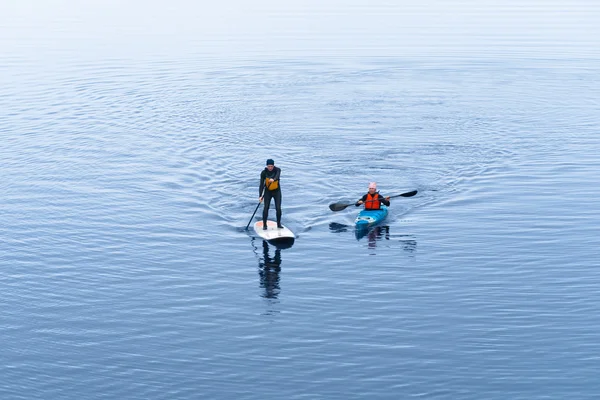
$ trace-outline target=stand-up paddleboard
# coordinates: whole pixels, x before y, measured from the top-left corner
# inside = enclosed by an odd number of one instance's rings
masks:
[[[284,226],[281,228],[277,228],[277,222],[268,220],[267,223],[267,228],[265,231],[263,228],[263,222],[259,221],[254,224],[254,230],[257,235],[263,239],[268,241],[287,240],[295,240],[295,235],[291,230]]]

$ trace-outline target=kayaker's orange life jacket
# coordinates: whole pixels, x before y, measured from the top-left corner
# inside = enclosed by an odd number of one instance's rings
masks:
[[[370,210],[376,210],[380,209],[380,202],[378,199],[379,195],[380,194],[376,193],[372,195],[368,192],[367,195],[366,199],[364,203],[365,207],[365,209]]]

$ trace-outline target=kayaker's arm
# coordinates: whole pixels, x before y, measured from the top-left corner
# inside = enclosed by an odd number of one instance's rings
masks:
[[[366,199],[367,195],[366,194],[362,196],[355,204],[356,208],[357,207],[363,204]]]
[[[381,203],[382,203],[387,206],[389,207],[390,205],[390,200],[389,202],[390,197],[389,196],[385,197],[384,197],[380,195],[380,199]]]

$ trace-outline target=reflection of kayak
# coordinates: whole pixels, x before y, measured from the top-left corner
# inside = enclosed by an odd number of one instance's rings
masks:
[[[364,209],[360,211],[355,220],[355,225],[357,229],[364,229],[375,225],[381,222],[386,218],[388,214],[388,210],[385,205],[381,205],[381,208],[378,210],[366,210]]]
[[[257,235],[263,239],[269,241],[280,241],[278,240],[292,241],[295,239],[295,235],[291,230],[284,226],[283,228],[277,228],[276,222],[272,221],[267,221],[267,229],[263,230],[263,221],[259,221],[254,224],[254,229]]]
[[[375,243],[374,242],[384,239],[389,240],[389,225],[379,225],[372,228],[367,228],[363,229],[357,228],[355,230],[355,236],[358,241],[367,235],[369,242]]]

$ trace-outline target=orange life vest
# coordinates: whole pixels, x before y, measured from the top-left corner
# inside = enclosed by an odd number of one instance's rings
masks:
[[[268,184],[268,180],[271,178],[266,178],[265,181],[265,185],[268,190],[271,191],[277,190],[279,187],[279,182],[277,181],[273,181],[272,183]]]
[[[379,196],[378,192],[373,195],[369,193],[367,193],[367,195],[366,199],[364,203],[365,207],[365,209],[370,210],[376,210],[380,209],[380,201],[378,200]]]

